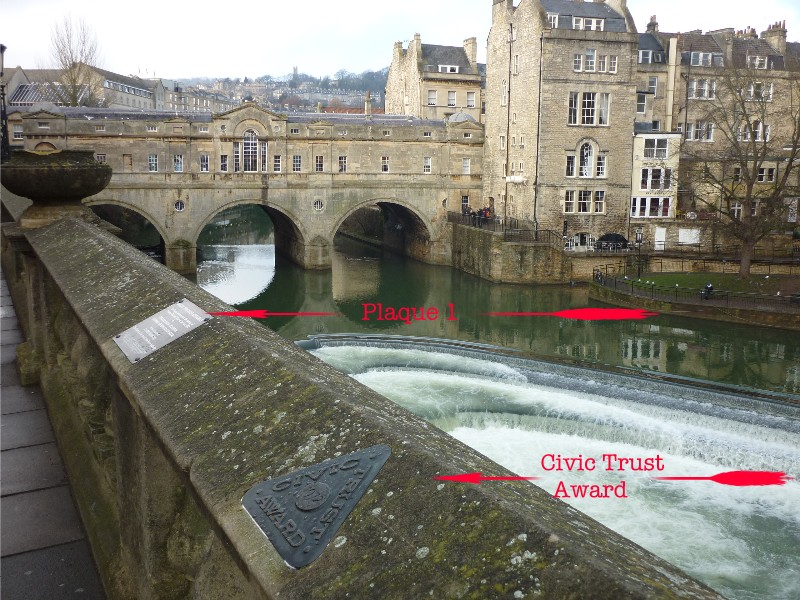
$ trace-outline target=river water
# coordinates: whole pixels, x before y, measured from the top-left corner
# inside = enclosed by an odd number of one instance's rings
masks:
[[[198,283],[225,301],[244,309],[338,313],[336,317],[276,318],[264,323],[291,340],[305,340],[309,335],[356,334],[349,339],[320,344],[313,352],[320,358],[424,418],[516,473],[545,477],[535,483],[555,494],[559,484],[626,484],[626,498],[563,498],[569,503],[735,600],[800,599],[800,485],[734,488],[711,482],[661,482],[649,475],[708,475],[731,470],[779,470],[800,477],[800,416],[796,407],[752,401],[745,392],[761,390],[778,399],[797,400],[800,392],[800,336],[783,331],[669,316],[629,322],[578,322],[549,317],[521,318],[484,316],[489,311],[547,311],[592,306],[585,288],[517,286],[492,284],[448,268],[426,265],[389,255],[367,246],[339,238],[331,272],[307,272],[277,257],[271,244],[205,246],[198,268]],[[665,470],[657,473],[605,471],[566,472],[545,471],[543,461],[556,454],[566,457],[594,457],[599,463],[603,454],[642,458],[661,456]],[[563,366],[536,368],[490,353],[466,353],[420,338],[434,338],[482,343],[520,351],[518,355],[556,361]],[[405,324],[365,315],[364,303],[391,307],[437,307],[439,318]],[[710,382],[726,386],[720,396],[694,387],[653,384],[623,374],[668,374],[689,385]],[[570,364],[616,371],[602,376],[584,368],[569,374]],[[372,343],[364,334],[410,337]]]

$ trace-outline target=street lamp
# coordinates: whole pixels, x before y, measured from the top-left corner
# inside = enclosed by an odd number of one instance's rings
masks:
[[[10,158],[10,145],[8,135],[8,123],[6,107],[4,71],[4,54],[6,49],[6,45],[0,44],[0,104],[1,108],[0,116],[2,139],[0,149],[0,163],[6,163]]]
[[[642,227],[643,226],[639,225],[636,230],[635,235],[635,244],[637,248],[637,278],[641,278],[641,247],[643,240],[643,232]]]

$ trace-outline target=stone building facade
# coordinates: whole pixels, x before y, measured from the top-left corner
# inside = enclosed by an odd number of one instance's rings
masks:
[[[562,0],[522,1],[515,7],[512,1],[502,0],[493,3],[493,20],[488,43],[485,191],[497,214],[509,218],[520,218],[535,222],[539,228],[565,232],[567,247],[588,248],[604,236],[626,234],[632,148],[636,65],[633,59],[638,40],[630,15],[622,2],[587,3]]]
[[[642,165],[634,164],[632,179],[631,222],[634,227],[644,226],[656,247],[682,245],[723,246],[737,241],[726,238],[724,225],[731,217],[740,218],[744,210],[759,216],[782,174],[787,158],[797,149],[798,115],[791,105],[800,90],[800,44],[787,43],[785,23],[777,22],[759,35],[751,28],[739,31],[729,28],[704,33],[698,30],[681,34],[660,32],[656,18],[652,16],[644,33],[639,36],[636,124],[637,134],[659,139],[666,146],[667,131],[678,137],[679,147],[668,151],[672,172],[670,191],[672,207],[660,216],[649,206],[648,217],[642,217],[642,205],[634,206],[635,198],[645,187],[646,175]],[[751,176],[754,197],[764,197],[764,205],[758,199],[751,205],[736,198],[748,184],[748,171]],[[784,231],[797,225],[797,209],[786,212]],[[796,170],[786,186],[788,194],[800,181]],[[675,153],[680,155],[680,171],[675,170]],[[797,200],[790,197],[778,200],[796,204]],[[784,233],[778,226],[775,234]]]
[[[753,122],[753,137],[782,134],[790,147],[793,118],[785,114],[792,86],[797,86],[798,44],[787,43],[785,24],[777,23],[759,36],[753,31],[721,30],[704,34],[698,31],[681,34],[660,33],[654,16],[645,33],[638,34],[625,0],[520,0],[493,0],[491,29],[487,45],[484,181],[484,199],[502,219],[527,219],[536,227],[563,233],[567,250],[591,250],[615,241],[633,241],[636,229],[642,229],[645,243],[657,249],[686,244],[711,243],[720,223],[722,198],[715,198],[704,189],[682,190],[680,176],[704,149],[710,163],[730,148],[729,140],[742,133],[713,131],[708,108],[729,69],[745,71],[745,101],[769,96],[761,124]],[[773,183],[788,154],[779,150],[753,176],[757,185]],[[714,172],[735,168],[715,161]]]
[[[477,63],[477,41],[475,37],[466,39],[462,47],[422,44],[420,34],[415,34],[414,38],[405,49],[401,41],[395,43],[387,82],[385,103],[386,113],[408,115],[424,119],[443,120],[459,112],[467,114],[477,122],[482,122],[482,76],[485,66]]]

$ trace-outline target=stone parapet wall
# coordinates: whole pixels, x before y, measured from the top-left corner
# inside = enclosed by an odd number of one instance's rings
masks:
[[[251,320],[215,318],[136,363],[127,361],[112,337],[185,297],[208,312],[230,309],[214,297],[110,235],[86,223],[71,220],[23,233],[13,225],[3,225],[3,266],[29,340],[17,349],[24,380],[40,382],[106,590],[111,598],[475,598],[516,597],[617,599],[636,598],[718,598],[717,593],[527,482],[478,486],[434,481],[434,475],[470,472],[505,474],[504,469]],[[391,446],[391,457],[319,559],[300,571],[289,568],[241,507],[242,496],[253,484],[377,444]]]

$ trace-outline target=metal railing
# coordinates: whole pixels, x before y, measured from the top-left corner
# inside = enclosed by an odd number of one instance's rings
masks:
[[[550,246],[560,250],[564,249],[563,237],[553,230],[538,229],[534,223],[528,220],[513,218],[504,219],[500,217],[492,217],[488,218],[479,216],[448,211],[447,216],[449,222],[502,233],[506,242],[537,244]]]
[[[724,308],[737,308],[775,312],[800,314],[800,294],[784,296],[729,291],[725,290],[710,290],[680,286],[670,287],[658,285],[652,282],[638,280],[626,277],[608,276],[599,268],[595,270],[593,279],[595,284],[635,297],[646,298],[666,302],[710,306]]]

